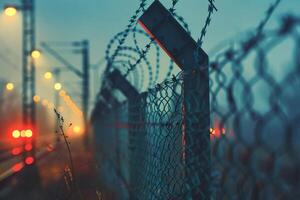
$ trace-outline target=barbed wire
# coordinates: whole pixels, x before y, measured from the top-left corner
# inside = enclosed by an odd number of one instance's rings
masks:
[[[145,0],[141,0],[139,7],[136,12],[136,14],[131,17],[130,22],[126,29],[122,32],[118,33],[113,39],[111,39],[107,47],[106,54],[106,59],[108,64],[107,67],[110,68],[121,47],[125,42],[125,40],[132,31],[133,35],[133,39],[134,45],[136,49],[139,53],[139,57],[134,64],[130,63],[130,68],[125,72],[124,76],[127,77],[130,73],[132,71],[136,68],[136,66],[141,64],[142,60],[145,60],[145,58],[147,54],[150,50],[151,49],[151,45],[154,43],[154,39],[150,38],[150,42],[141,50],[141,49],[138,45],[136,34],[141,32],[140,30],[136,28],[137,24],[137,23],[132,20],[137,20],[137,14],[139,14],[141,9],[143,12],[145,9],[146,4]],[[149,77],[149,81],[148,88],[154,85],[158,79],[158,78],[160,67],[159,60],[160,62],[160,55],[158,50],[159,48],[156,43],[155,45],[156,49],[156,70],[154,78],[153,77],[153,70],[148,68]],[[188,26],[188,24],[184,21],[183,17],[179,16],[175,11],[175,8],[176,4],[180,1],[176,0],[172,0],[172,6],[169,10],[172,14],[183,26],[186,30],[190,33]],[[112,45],[117,38],[118,38],[119,43],[111,57],[110,55],[109,57],[109,52]],[[170,62],[169,70],[168,70],[166,79],[170,76],[171,72],[169,71],[173,69],[173,62]],[[149,38],[148,34],[147,37]]]
[[[156,84],[159,72],[160,55],[156,44],[156,65],[147,62],[150,79],[147,90],[139,95],[137,100],[115,105],[106,110],[101,109],[102,114],[96,123],[99,128],[98,140],[107,160],[123,179],[130,197],[138,199],[192,199],[195,195],[198,199],[273,199],[277,196],[282,199],[289,199],[300,196],[297,190],[299,183],[299,172],[293,169],[299,168],[300,164],[293,138],[299,135],[296,128],[299,121],[299,113],[293,118],[288,116],[292,111],[287,111],[282,99],[283,93],[290,89],[291,96],[295,98],[296,89],[295,85],[299,84],[300,65],[299,56],[294,58],[293,65],[287,69],[288,73],[280,81],[268,70],[274,66],[268,65],[269,53],[276,50],[279,42],[293,38],[296,55],[299,51],[300,38],[298,31],[294,31],[300,24],[299,17],[287,15],[282,19],[280,26],[276,30],[264,31],[264,28],[281,1],[277,0],[268,8],[265,16],[259,23],[252,35],[219,53],[209,66],[209,92],[210,112],[205,119],[211,119],[210,134],[211,154],[206,152],[207,157],[200,161],[199,154],[191,152],[205,143],[202,138],[189,144],[184,140],[186,128],[192,128],[185,126],[185,111],[183,107],[184,96],[183,95],[184,77],[191,74],[183,71],[171,78],[166,79],[160,84]],[[136,24],[128,31],[133,34],[133,47],[129,47],[127,51],[120,50],[111,62],[124,62],[122,71],[124,76],[130,78],[137,87],[139,74],[134,74],[148,68],[140,64],[148,58],[153,39],[142,48],[138,39]],[[278,149],[267,143],[274,138],[264,140],[264,135],[278,131],[273,128],[265,129],[273,118],[285,127]],[[217,10],[213,0],[209,0],[208,14],[197,43],[197,52],[201,47],[211,21],[213,14]],[[261,81],[271,91],[268,97],[261,95],[260,102],[267,102],[269,110],[265,112],[256,108],[257,98],[260,94],[256,87]],[[169,10],[188,32],[188,25],[175,11],[176,0]],[[201,187],[202,180],[196,175],[209,169],[213,171],[207,173],[209,184]],[[172,61],[166,76],[170,77],[173,65]],[[204,99],[194,97],[192,101],[201,103]],[[195,83],[195,94],[204,88],[197,88]],[[250,67],[254,72],[246,74]],[[205,114],[197,112],[197,116]],[[247,63],[249,56],[252,61]],[[249,144],[250,139],[255,142]],[[196,176],[191,176],[194,171]]]
[[[138,8],[134,13],[134,15],[130,18],[129,23],[126,27],[126,28],[122,33],[121,31],[122,36],[120,40],[119,39],[119,44],[116,49],[114,53],[110,58],[106,57],[107,62],[107,69],[109,69],[110,65],[111,65],[110,60],[114,60],[114,57],[118,54],[118,50],[119,52],[121,46],[124,44],[125,40],[127,37],[132,27],[136,22],[137,18],[141,11],[143,11],[146,4],[147,0],[141,0]]]
[[[297,199],[300,195],[297,189],[299,185],[299,162],[298,148],[294,138],[299,136],[299,111],[292,105],[287,105],[300,97],[296,93],[296,89],[299,84],[300,64],[298,53],[300,40],[299,32],[295,30],[300,24],[299,18],[289,15],[284,17],[279,27],[262,35],[266,35],[256,44],[245,50],[243,42],[234,49],[229,49],[217,57],[210,66],[210,100],[211,104],[209,117],[212,121],[210,130],[212,161],[211,187],[200,187],[199,182],[185,173],[187,168],[198,172],[203,170],[196,154],[190,154],[188,158],[194,161],[188,164],[182,161],[183,151],[189,152],[194,146],[200,146],[195,143],[189,145],[182,141],[183,118],[182,104],[183,98],[182,93],[183,81],[188,72],[182,72],[148,90],[140,95],[141,102],[129,102],[130,106],[126,104],[122,104],[104,113],[98,122],[104,135],[98,134],[99,140],[104,143],[109,142],[109,148],[105,151],[111,160],[120,158],[119,162],[131,168],[132,177],[128,178],[129,183],[127,189],[132,196],[138,199],[190,199],[193,193],[201,194],[205,190],[210,190],[210,199],[273,199],[277,196],[282,199]],[[278,80],[269,68],[275,69],[275,66],[268,66],[269,53],[277,50],[279,42],[283,43],[291,38],[294,42],[295,52],[293,60],[282,79]],[[261,95],[255,88],[261,81],[270,88],[270,95],[259,100],[268,103],[268,110],[258,110],[254,99]],[[111,151],[113,145],[119,148],[119,152],[127,152],[125,143],[129,145],[127,154],[131,157],[122,156],[116,157]],[[105,140],[105,133],[118,132],[114,136],[119,138],[120,143],[113,144],[109,141],[117,141],[112,138]],[[278,123],[283,125],[282,136],[276,135],[282,130],[276,129]],[[288,102],[282,103],[283,97],[287,95],[293,98]],[[293,107],[297,114],[292,114],[292,111],[285,111],[285,107]],[[256,71],[250,76],[244,72],[250,68]],[[278,140],[277,146],[269,144],[270,140],[274,142],[275,135]],[[253,62],[246,62],[252,52],[255,56],[250,58]],[[276,123],[269,125],[273,119],[277,119]],[[123,138],[128,133],[128,141]],[[241,87],[241,91],[237,88],[237,84]],[[272,136],[265,138],[266,134]],[[194,101],[202,101],[195,98]]]
[[[198,48],[202,48],[201,47],[203,43],[203,40],[207,32],[207,29],[210,24],[211,24],[212,16],[214,12],[214,11],[218,11],[215,5],[214,4],[214,0],[208,0],[208,13],[206,18],[205,23],[201,31],[201,33],[200,37],[197,41]]]

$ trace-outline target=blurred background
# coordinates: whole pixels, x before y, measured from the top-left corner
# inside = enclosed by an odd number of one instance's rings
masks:
[[[125,29],[130,19],[142,1],[96,0],[0,0],[0,149],[0,199],[105,199],[103,192],[104,183],[100,179],[98,151],[97,146],[111,144],[104,141],[108,138],[97,138],[95,120],[91,122],[91,117],[97,108],[105,80],[112,53],[118,44],[110,42],[115,35]],[[207,32],[202,48],[208,55],[211,61],[215,59],[225,46],[235,45],[252,35],[259,23],[264,17],[267,9],[273,0],[229,1],[214,1],[218,11],[213,14],[213,19]],[[200,36],[207,14],[207,1],[188,0],[176,3],[176,13],[183,17],[189,28],[192,37],[197,40]],[[275,81],[280,80],[291,68],[291,55],[295,54],[293,42],[288,41],[270,55],[268,66],[272,66],[271,73]],[[142,83],[138,89],[139,93],[144,92],[181,71],[176,65],[171,70],[167,67],[170,59],[165,52],[161,50],[160,63],[161,67],[157,78],[152,85],[149,72],[144,74]],[[280,19],[287,14],[292,15],[299,15],[300,5],[299,0],[288,0],[280,4],[264,28],[266,30],[273,30],[281,24]],[[266,108],[265,86],[258,86],[253,92],[258,100],[254,107],[263,112]],[[157,54],[153,49],[147,56],[152,67],[157,59]],[[146,37],[137,36],[140,47],[144,47],[150,39]],[[175,1],[162,0],[163,6],[170,8]],[[107,197],[106,199],[128,199],[128,195]],[[245,68],[246,76],[253,73],[252,68]],[[220,110],[229,106],[220,100]],[[126,39],[126,44],[134,44],[134,38]],[[71,197],[66,191],[74,191],[80,191]],[[219,120],[213,121],[211,127],[219,126]],[[245,61],[249,66],[256,62],[251,59]],[[226,94],[218,94],[217,98],[226,98]],[[293,96],[290,105],[297,105]],[[287,107],[285,112],[293,112],[291,108]],[[121,183],[119,191],[125,190]],[[111,129],[100,129],[111,133]],[[148,1],[145,7],[149,6],[152,1]],[[223,71],[230,77],[231,72]],[[107,48],[111,51],[107,57]],[[70,145],[72,157],[68,150]],[[131,193],[127,191],[119,194]],[[165,199],[172,199],[169,195]],[[74,179],[78,180],[74,185]]]

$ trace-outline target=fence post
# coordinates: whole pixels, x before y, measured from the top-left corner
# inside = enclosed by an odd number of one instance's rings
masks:
[[[183,120],[182,129],[184,149],[184,160],[186,163],[186,175],[188,180],[188,184],[191,188],[192,196],[196,199],[210,199],[210,149],[209,126],[210,122],[209,107],[209,85],[208,72],[207,67],[201,70],[201,68],[190,70],[191,69],[184,70],[183,85]]]
[[[141,115],[140,111],[141,105],[141,99],[138,92],[128,81],[116,68],[109,76],[109,78],[114,88],[118,89],[119,90],[127,97],[128,101],[128,123],[129,145],[128,149],[129,151],[129,186],[128,191],[129,190],[130,199],[134,199],[134,195],[132,193],[135,186],[136,180],[136,175],[135,177],[136,171],[135,166],[136,164],[134,159],[136,159],[134,155],[135,155],[136,138],[138,133],[136,129],[140,132],[139,122],[141,121]]]
[[[117,109],[119,105],[120,105],[118,101],[113,95],[110,89],[103,87],[100,94],[105,101],[110,110],[111,113],[112,111],[113,116],[112,118],[113,120],[110,126],[112,126],[113,132],[114,135],[110,137],[113,138],[114,142],[110,143],[115,145],[110,147],[115,149],[111,151],[109,152],[112,152],[111,157],[113,161],[114,166],[116,170],[119,170],[119,162],[120,164],[119,155],[119,148],[117,144],[118,136],[117,132],[118,132],[117,128],[115,128],[117,120]]]
[[[201,199],[206,200],[210,199],[210,170],[211,166],[210,157],[210,141],[209,128],[210,124],[209,103],[209,85],[208,62],[208,55],[200,48],[198,48],[197,44],[172,15],[159,1],[154,1],[139,19],[138,22],[146,31],[166,52],[183,71],[183,92],[182,115],[182,139],[183,153],[182,157],[184,168],[184,183],[190,194],[188,195],[194,199]]]

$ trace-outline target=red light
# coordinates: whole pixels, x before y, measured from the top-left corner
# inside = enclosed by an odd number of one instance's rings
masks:
[[[29,165],[33,164],[34,160],[35,159],[31,156],[30,156],[26,158],[25,161],[26,164]]]
[[[222,134],[225,134],[226,131],[225,128],[222,128]]]
[[[25,134],[25,130],[21,130],[20,134],[21,132],[21,137],[26,137]]]
[[[17,147],[13,148],[11,152],[13,156],[14,155],[19,155],[22,151],[20,147]]]
[[[19,163],[18,163],[12,166],[12,168],[11,168],[13,172],[19,172],[24,166],[22,162],[21,162]]]
[[[49,144],[47,147],[47,151],[50,152],[52,152],[54,149],[53,145]]]
[[[33,134],[32,132],[33,131],[29,129],[25,131],[25,136],[29,138],[31,138]]]
[[[24,148],[25,148],[26,151],[31,151],[32,149],[32,144],[26,144]]]
[[[19,130],[14,130],[12,133],[12,137],[14,138],[18,138],[22,135],[21,134]]]

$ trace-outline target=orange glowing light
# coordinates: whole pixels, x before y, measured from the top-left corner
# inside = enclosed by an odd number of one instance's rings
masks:
[[[21,137],[26,137],[25,132],[25,130],[21,130]]]
[[[21,162],[19,163],[18,163],[12,166],[12,168],[11,168],[14,173],[15,171],[15,173],[20,171],[24,166],[25,165]]]
[[[38,102],[40,101],[40,97],[38,95],[34,95],[36,96],[33,96],[33,101],[37,103]]]
[[[54,104],[53,103],[49,103],[48,106],[49,109],[53,109],[54,108]]]
[[[35,159],[31,156],[30,156],[26,158],[25,157],[25,162],[28,166],[29,165],[33,164],[34,160]]]
[[[14,155],[19,155],[22,151],[20,147],[17,147],[13,148],[11,152],[13,156]]]
[[[64,96],[64,100],[66,101],[70,101],[70,96],[66,95],[68,96]]]
[[[73,132],[76,133],[80,133],[81,131],[81,127],[79,126],[74,126],[73,128]]]
[[[33,147],[32,148],[32,144],[26,144],[24,148],[25,148],[26,151],[31,151]]]
[[[62,97],[66,95],[66,91],[62,90],[59,92],[60,97],[61,96]]]
[[[48,102],[45,98],[42,102],[43,107],[44,106],[47,106],[48,104]]]
[[[29,129],[25,131],[25,136],[29,138],[31,138],[33,134],[32,132],[33,131]]]
[[[14,138],[18,138],[22,135],[21,134],[19,130],[14,130],[12,133],[12,137]]]

